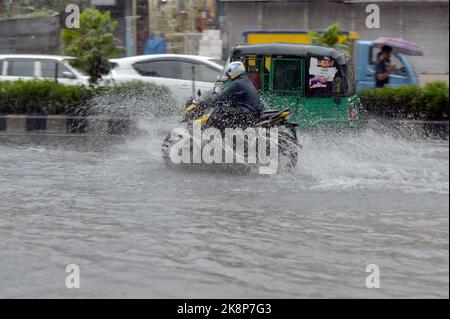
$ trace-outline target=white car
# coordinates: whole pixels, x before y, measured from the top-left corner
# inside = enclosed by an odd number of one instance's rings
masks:
[[[19,54],[0,54],[0,81],[4,80],[13,81],[20,79],[24,80],[37,79],[35,78],[42,79],[55,80],[59,83],[69,85],[89,85],[88,81],[89,77],[81,71],[71,66],[68,62],[72,58],[67,56],[49,55]]]
[[[191,97],[214,90],[214,84],[218,76],[223,71],[223,65],[221,60],[201,56],[189,55],[167,54],[157,54],[153,55],[145,55],[115,59],[110,60],[118,64],[105,79],[108,82],[117,83],[131,81],[135,80],[153,83],[166,86],[171,90],[173,96],[179,103],[183,103]]]

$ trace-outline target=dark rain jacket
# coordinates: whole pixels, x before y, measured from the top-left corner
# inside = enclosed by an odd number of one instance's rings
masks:
[[[235,79],[231,83],[223,92],[214,95],[204,101],[205,104],[214,106],[223,105],[223,103],[230,103],[230,106],[235,107],[245,107],[249,109],[256,117],[259,117],[262,112],[262,105],[257,91],[255,87],[251,81],[246,74],[242,74]]]

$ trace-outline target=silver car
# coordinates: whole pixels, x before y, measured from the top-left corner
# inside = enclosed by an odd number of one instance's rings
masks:
[[[0,80],[14,81],[19,79],[24,80],[38,79],[57,80],[58,83],[69,85],[89,85],[88,81],[89,77],[81,71],[73,67],[69,64],[69,60],[73,57],[54,55],[17,54],[4,54],[0,56]]]
[[[157,54],[153,55],[144,55],[110,60],[118,64],[105,79],[108,82],[117,83],[136,80],[140,81],[149,82],[168,87],[177,101],[183,103],[191,97],[214,90],[214,83],[223,69],[223,61],[207,57],[191,55],[165,54]]]

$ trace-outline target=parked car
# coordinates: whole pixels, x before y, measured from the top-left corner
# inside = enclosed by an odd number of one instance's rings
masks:
[[[136,80],[140,81],[149,82],[168,87],[177,101],[183,103],[191,97],[208,92],[214,89],[214,83],[223,69],[223,65],[220,60],[210,58],[201,56],[170,54],[157,54],[153,55],[145,55],[115,59],[110,60],[118,64],[105,79],[105,83],[117,83]]]
[[[81,71],[73,67],[69,64],[69,60],[73,58],[67,56],[49,55],[14,54],[13,54],[4,54],[0,56],[0,81],[5,80],[14,81],[20,79],[24,80],[35,79],[44,79],[55,80],[59,83],[69,85],[88,85],[88,81],[89,77]]]

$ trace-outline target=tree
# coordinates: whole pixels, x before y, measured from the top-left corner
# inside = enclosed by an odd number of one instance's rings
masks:
[[[338,48],[348,52],[350,51],[351,45],[350,40],[346,37],[342,37],[342,33],[340,29],[340,22],[336,22],[329,26],[325,31],[321,33],[315,32],[310,32],[309,35],[312,42],[314,44],[325,46]]]
[[[80,14],[80,28],[67,29],[63,29],[61,33],[61,38],[62,42],[61,53],[77,58],[70,62],[75,67],[84,71],[90,76],[89,83],[93,86],[98,83],[102,76],[108,74],[116,64],[109,61],[108,58],[115,57],[118,53],[114,45],[114,39],[113,32],[118,23],[111,19],[109,10],[103,14],[99,10],[88,8]]]

